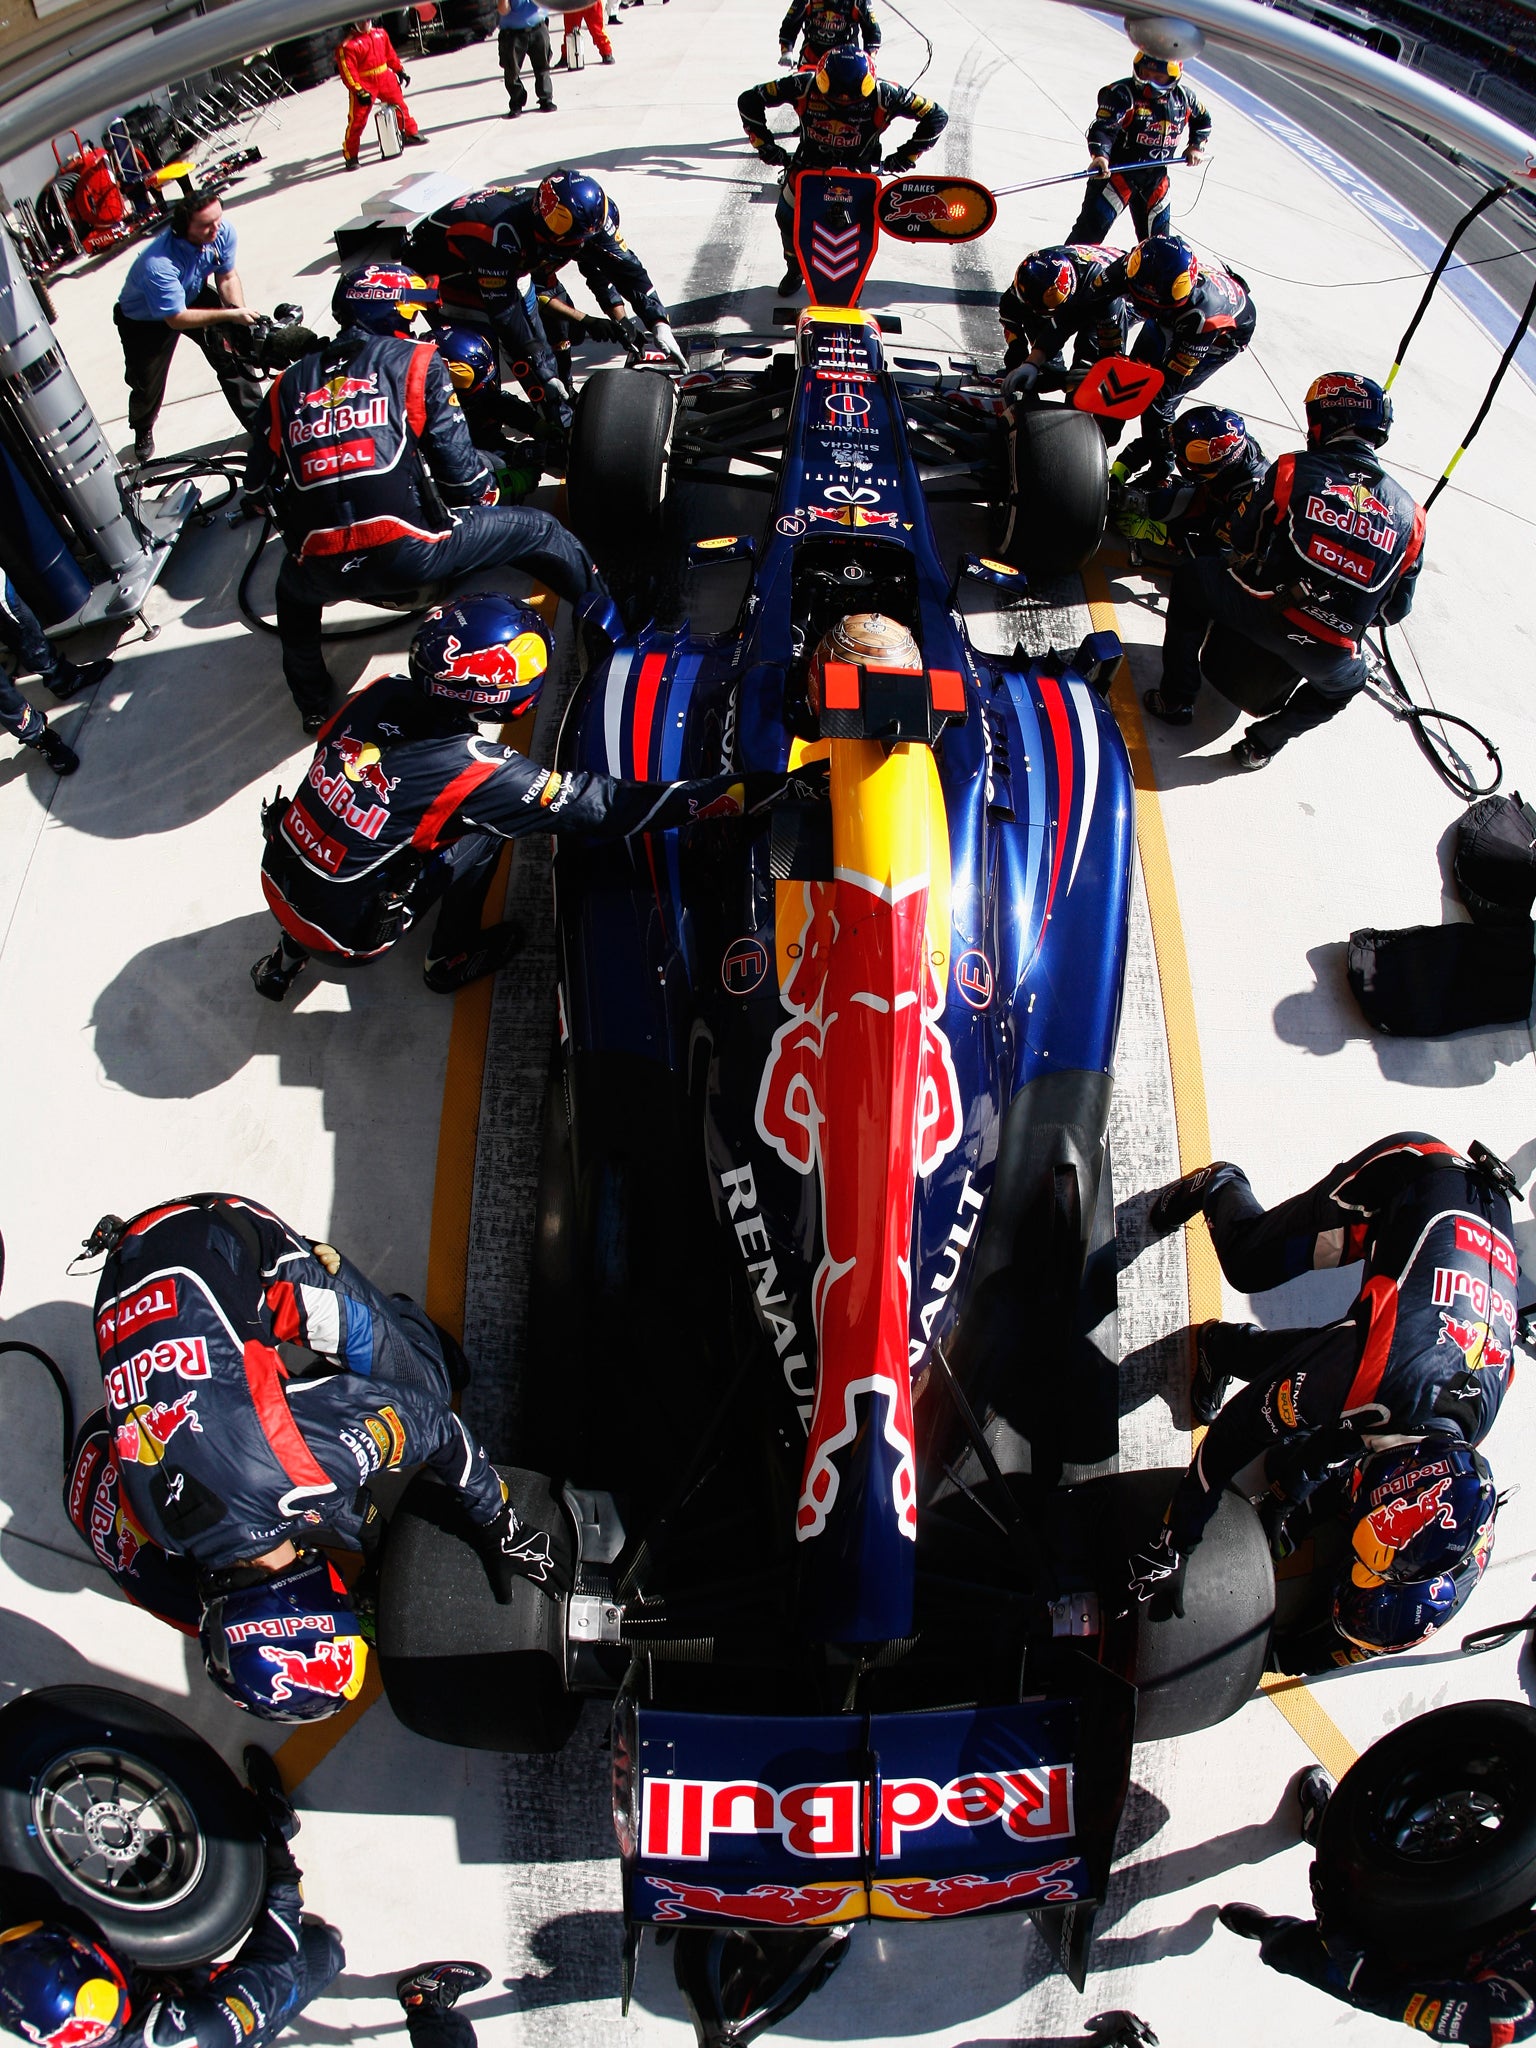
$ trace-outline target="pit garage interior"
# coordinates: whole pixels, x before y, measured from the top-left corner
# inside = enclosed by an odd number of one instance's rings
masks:
[[[0,1330],[59,1359],[82,1413],[93,1405],[92,1278],[69,1265],[94,1220],[193,1187],[247,1192],[459,1332],[477,1370],[463,1409],[496,1458],[513,1460],[555,985],[546,842],[518,842],[505,888],[531,939],[511,969],[444,1002],[421,987],[422,932],[364,974],[311,973],[281,1010],[254,997],[247,968],[272,942],[259,879],[261,801],[301,780],[309,757],[270,636],[251,632],[236,601],[255,529],[190,519],[130,622],[93,625],[68,651],[117,660],[100,689],[62,707],[25,685],[82,760],[68,780],[9,745],[0,761],[0,1223],[7,1248]],[[1408,726],[1371,692],[1254,777],[1231,767],[1237,711],[1208,687],[1185,731],[1144,719],[1139,693],[1156,683],[1166,580],[1135,570],[1113,534],[1084,574],[967,602],[978,645],[1042,652],[1113,630],[1127,651],[1110,696],[1135,773],[1136,840],[1129,962],[1112,1112],[1123,1465],[1181,1466],[1190,1455],[1189,1327],[1207,1317],[1321,1324],[1353,1298],[1351,1275],[1312,1273],[1251,1303],[1224,1286],[1203,1226],[1151,1241],[1150,1194],[1211,1156],[1242,1162],[1262,1200],[1278,1200],[1381,1133],[1408,1128],[1490,1145],[1527,1188],[1536,1176],[1536,1071],[1526,1024],[1413,1040],[1372,1031],[1344,978],[1349,934],[1464,918],[1448,867],[1461,800],[1437,779]],[[1470,1659],[1459,1638],[1529,1609],[1536,1551],[1532,1368],[1524,1359],[1486,1450],[1504,1492],[1492,1567],[1452,1626],[1411,1654],[1267,1688],[1218,1728],[1136,1748],[1113,1876],[1081,1993],[1021,1917],[861,1928],[836,1976],[778,2030],[784,2040],[968,2045],[1079,2040],[1091,2015],[1131,2008],[1172,2048],[1233,2039],[1273,2048],[1306,2035],[1385,2042],[1389,2024],[1326,2002],[1216,1923],[1223,1900],[1306,1915],[1308,1861],[1289,1788],[1314,1760],[1336,1775],[1381,1734],[1430,1709],[1473,1698],[1536,1702],[1528,1635]],[[343,1930],[347,1969],[290,2030],[304,2048],[403,2040],[394,1978],[429,1955],[479,1958],[492,1981],[464,2005],[483,2044],[688,2043],[694,2036],[667,1957],[648,1939],[622,2015],[620,1870],[608,1816],[608,1709],[594,1701],[559,1755],[518,1757],[428,1743],[401,1727],[372,1683],[341,1717],[271,1740],[300,1809],[307,1904]],[[742,144],[734,95],[775,70],[779,0],[645,0],[611,27],[619,62],[556,73],[557,118],[507,121],[493,38],[414,61],[410,97],[429,146],[383,162],[368,130],[357,174],[340,175],[341,84],[278,97],[249,128],[261,155],[224,194],[250,305],[297,301],[324,326],[340,222],[389,204],[417,211],[466,189],[577,165],[603,180],[687,344],[772,329],[779,261],[772,178]],[[1362,102],[1213,43],[1189,70],[1215,121],[1208,161],[1175,172],[1174,223],[1203,256],[1241,270],[1260,309],[1255,341],[1202,396],[1239,409],[1272,455],[1301,444],[1303,392],[1324,369],[1385,374],[1443,239],[1488,180]],[[1536,789],[1532,584],[1536,563],[1536,342],[1526,339],[1431,516],[1416,608],[1395,639],[1411,693],[1492,736],[1508,790]],[[0,1705],[46,1685],[109,1685],[169,1709],[235,1765],[254,1728],[206,1685],[194,1647],[115,1595],[81,1549],[59,1500],[57,1401],[43,1376],[7,1357],[0,1403]],[[1051,0],[909,0],[882,10],[881,76],[920,83],[951,116],[927,169],[1007,189],[1078,169],[1097,88],[1128,68],[1121,22]],[[1397,375],[1388,466],[1422,501],[1459,445],[1535,282],[1536,205],[1505,202],[1469,236]],[[997,296],[1024,251],[1065,239],[1079,187],[1005,191],[991,232],[956,249],[882,241],[862,303],[913,352],[998,367]],[[51,283],[58,341],[112,448],[132,450],[112,307],[134,251],[73,261]],[[179,348],[157,434],[159,453],[217,458],[238,444],[204,358]],[[329,651],[342,691],[402,665],[409,620]],[[520,745],[548,761],[576,658],[562,606],[557,677]],[[696,619],[730,622],[729,567],[696,566],[685,598]],[[942,505],[936,527],[947,558],[978,540]],[[61,128],[99,126],[100,61],[89,92]],[[1521,1260],[1536,1260],[1536,1222],[1514,1205]],[[0,167],[13,201],[37,152]],[[273,547],[254,587],[270,617]]]

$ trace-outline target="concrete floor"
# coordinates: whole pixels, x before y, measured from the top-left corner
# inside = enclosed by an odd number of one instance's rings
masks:
[[[268,940],[257,880],[259,800],[307,758],[270,641],[249,634],[233,603],[250,536],[219,521],[186,534],[148,611],[159,637],[127,640],[95,701],[56,712],[84,765],[63,785],[26,754],[0,760],[0,1022],[7,1333],[46,1344],[90,1398],[89,1281],[64,1269],[94,1219],[187,1186],[240,1188],[345,1249],[387,1287],[446,1289],[496,1376],[510,1365],[539,1090],[536,1026],[552,998],[534,956],[493,994],[444,1004],[421,989],[418,940],[364,976],[315,981],[283,1012],[254,998],[244,970]],[[1262,1197],[1281,1197],[1381,1131],[1409,1125],[1488,1144],[1536,1174],[1532,1043],[1524,1028],[1423,1043],[1371,1036],[1346,993],[1341,946],[1351,929],[1455,918],[1444,862],[1456,804],[1401,727],[1367,699],[1254,778],[1227,772],[1234,713],[1207,697],[1189,731],[1149,735],[1157,785],[1141,808],[1167,835],[1199,1045],[1198,1090],[1214,1152],[1246,1164]],[[348,1973],[293,2029],[310,2048],[401,2037],[393,1976],[430,1954],[479,1956],[495,1975],[468,2008],[486,2045],[689,2041],[667,1957],[647,1949],[628,2022],[618,2012],[618,1876],[604,1800],[603,1716],[592,1710],[558,1759],[504,1759],[423,1744],[376,1706],[315,1766],[300,1791],[309,1903],[346,1932]],[[1130,2005],[1174,2048],[1232,2038],[1276,2048],[1305,2031],[1364,2042],[1388,2031],[1260,1968],[1255,1951],[1214,1925],[1224,1898],[1305,1912],[1308,1852],[1298,1843],[1286,1786],[1315,1752],[1264,1698],[1208,1735],[1138,1750],[1117,1873],[1081,1999],[1020,1920],[861,1932],[839,1976],[781,2030],[784,2040],[983,2044],[1073,2037],[1091,2012]],[[327,305],[332,225],[405,175],[442,172],[459,188],[575,162],[603,177],[677,316],[764,325],[779,267],[769,180],[741,146],[733,95],[774,68],[779,0],[653,0],[614,30],[620,63],[558,78],[559,115],[508,123],[491,44],[417,64],[410,96],[430,149],[341,178],[339,83],[286,103],[256,137],[267,159],[230,198],[248,300]],[[1298,444],[1301,394],[1320,369],[1383,370],[1421,288],[1386,217],[1233,104],[1208,70],[1216,139],[1208,170],[1176,173],[1176,224],[1249,275],[1261,310],[1256,344],[1210,391],[1244,410],[1272,454]],[[1418,605],[1403,638],[1435,699],[1496,735],[1509,787],[1536,788],[1530,609],[1536,389],[1514,374],[1432,518]],[[233,1758],[252,1730],[213,1694],[179,1640],[102,1588],[57,1502],[52,1394],[11,1360],[0,1443],[0,1698],[57,1681],[119,1683],[170,1706]],[[1121,35],[1049,0],[910,0],[885,10],[884,76],[922,79],[952,112],[939,161],[1000,186],[1077,167],[1096,87],[1127,67]],[[1182,1247],[1139,1251],[1140,1200],[1179,1159],[1165,1020],[1180,994],[1158,975],[1140,895],[1115,1131],[1129,1347],[1127,1453],[1138,1463],[1184,1456],[1181,1328],[1189,1314]],[[1317,1682],[1290,1710],[1330,1758],[1445,1700],[1536,1695],[1518,1648],[1462,1661],[1459,1634],[1529,1606],[1536,1504],[1519,1492],[1502,1513],[1494,1568],[1443,1646]],[[955,251],[884,246],[865,303],[900,315],[912,344],[995,351],[994,296],[1022,252],[1065,232],[1075,190],[1009,197],[989,238]],[[1494,342],[1452,298],[1440,298],[1399,377],[1391,466],[1422,494],[1456,445],[1498,357]],[[128,260],[116,257],[57,284],[62,344],[114,442],[126,439],[124,390],[109,313]],[[158,439],[163,453],[224,443],[232,422],[200,356],[180,350]],[[1137,687],[1157,680],[1159,587],[1107,564]],[[483,1099],[441,1129],[451,1029],[488,1035]],[[1323,1320],[1349,1297],[1347,1278],[1314,1276],[1250,1305],[1263,1323]],[[1529,1371],[1518,1380],[1489,1446],[1502,1484],[1517,1487],[1534,1433]],[[402,628],[335,651],[342,686],[404,649]],[[469,1177],[468,1268],[443,1237]],[[513,886],[537,900],[541,871],[533,854]]]

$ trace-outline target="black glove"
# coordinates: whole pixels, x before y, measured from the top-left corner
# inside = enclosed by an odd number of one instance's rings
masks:
[[[634,350],[643,353],[649,345],[649,337],[642,323],[632,315],[627,315],[618,319],[615,324],[618,330],[618,337]]]
[[[408,86],[410,82],[410,74],[403,67],[396,74],[402,87]]]
[[[1026,361],[1015,368],[1004,377],[1002,388],[1007,395],[1016,399],[1026,399],[1034,395],[1040,381],[1041,365]]]
[[[583,339],[615,342],[622,338],[621,321],[612,317],[600,315],[584,315],[582,321]]]
[[[899,151],[885,161],[882,168],[887,174],[899,176],[910,172],[914,167],[916,159],[903,151]]]
[[[756,145],[758,155],[761,161],[770,166],[787,166],[791,160],[789,154],[777,143],[770,142],[762,145]]]
[[[472,1540],[483,1562],[497,1604],[506,1605],[511,1603],[514,1580],[520,1577],[532,1580],[553,1596],[569,1590],[569,1577],[553,1554],[549,1533],[533,1528],[519,1520],[509,1499],[504,1498],[498,1515],[491,1523],[475,1527]]]
[[[1173,1578],[1181,1569],[1184,1559],[1174,1544],[1171,1530],[1164,1523],[1135,1549],[1128,1560],[1124,1594],[1120,1614],[1128,1613],[1133,1604],[1145,1603],[1159,1585]]]
[[[752,771],[741,777],[745,810],[749,815],[770,809],[781,803],[814,801],[826,798],[829,786],[830,765],[826,757],[805,762],[791,772]]]
[[[355,94],[355,98],[360,108],[365,111],[373,106],[373,96],[366,93],[359,92]]]

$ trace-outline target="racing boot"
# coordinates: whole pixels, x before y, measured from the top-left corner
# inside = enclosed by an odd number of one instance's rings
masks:
[[[1142,696],[1143,707],[1161,722],[1170,726],[1185,727],[1192,722],[1194,714],[1193,704],[1179,702],[1170,698],[1162,688],[1145,690]]]
[[[1317,1847],[1324,1814],[1334,1791],[1334,1782],[1322,1767],[1315,1765],[1304,1771],[1295,1786],[1302,1838],[1310,1847]]]
[[[396,1996],[407,2012],[441,2012],[451,2008],[462,1995],[484,1987],[490,1982],[491,1972],[479,1964],[465,1961],[441,1961],[424,1965],[401,1977],[395,1985]]]
[[[1231,1162],[1215,1161],[1193,1171],[1161,1190],[1148,1209],[1148,1227],[1154,1235],[1163,1236],[1182,1226],[1204,1210],[1205,1203],[1222,1183],[1239,1171]]]
[[[1284,1918],[1269,1915],[1256,1906],[1243,1902],[1231,1902],[1219,1907],[1217,1918],[1224,1927],[1245,1939],[1260,1941],[1269,1933],[1288,1923]]]
[[[254,963],[249,971],[257,993],[279,1004],[310,959],[308,953],[297,947],[285,934],[273,952]]]
[[[525,938],[524,926],[514,921],[508,921],[482,931],[477,944],[467,950],[435,959],[429,956],[422,973],[428,989],[440,994],[452,994],[473,982],[496,972],[521,949]]]
[[[1268,765],[1274,756],[1249,737],[1245,737],[1231,749],[1229,757],[1237,767],[1246,771],[1258,770]]]
[[[1223,1341],[1223,1332],[1252,1330],[1257,1327],[1250,1323],[1232,1326],[1214,1318],[1199,1325],[1196,1334],[1196,1364],[1190,1390],[1191,1411],[1197,1422],[1208,1427],[1217,1419],[1233,1375],[1223,1370],[1218,1362]]]
[[[287,1797],[275,1762],[270,1753],[260,1746],[252,1744],[245,1747],[242,1760],[246,1782],[260,1811],[263,1835],[285,1841],[292,1841],[300,1829],[300,1818]]]
[[[110,657],[80,666],[67,658],[61,660],[53,674],[42,678],[45,686],[58,701],[65,701],[100,682],[112,670],[114,663]]]
[[[799,292],[803,287],[803,280],[798,261],[786,252],[786,271],[776,287],[780,296],[791,296]]]
[[[47,725],[38,736],[22,743],[37,751],[58,776],[72,775],[79,768],[79,757],[57,732]]]

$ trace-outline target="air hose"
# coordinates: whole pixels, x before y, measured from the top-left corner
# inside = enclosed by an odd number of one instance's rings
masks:
[[[2,1340],[0,1344],[0,1354],[21,1354],[32,1358],[41,1364],[52,1380],[60,1398],[62,1426],[62,1468],[67,1473],[72,1455],[75,1435],[75,1418],[72,1394],[62,1371],[53,1358],[41,1348],[20,1340]]]

